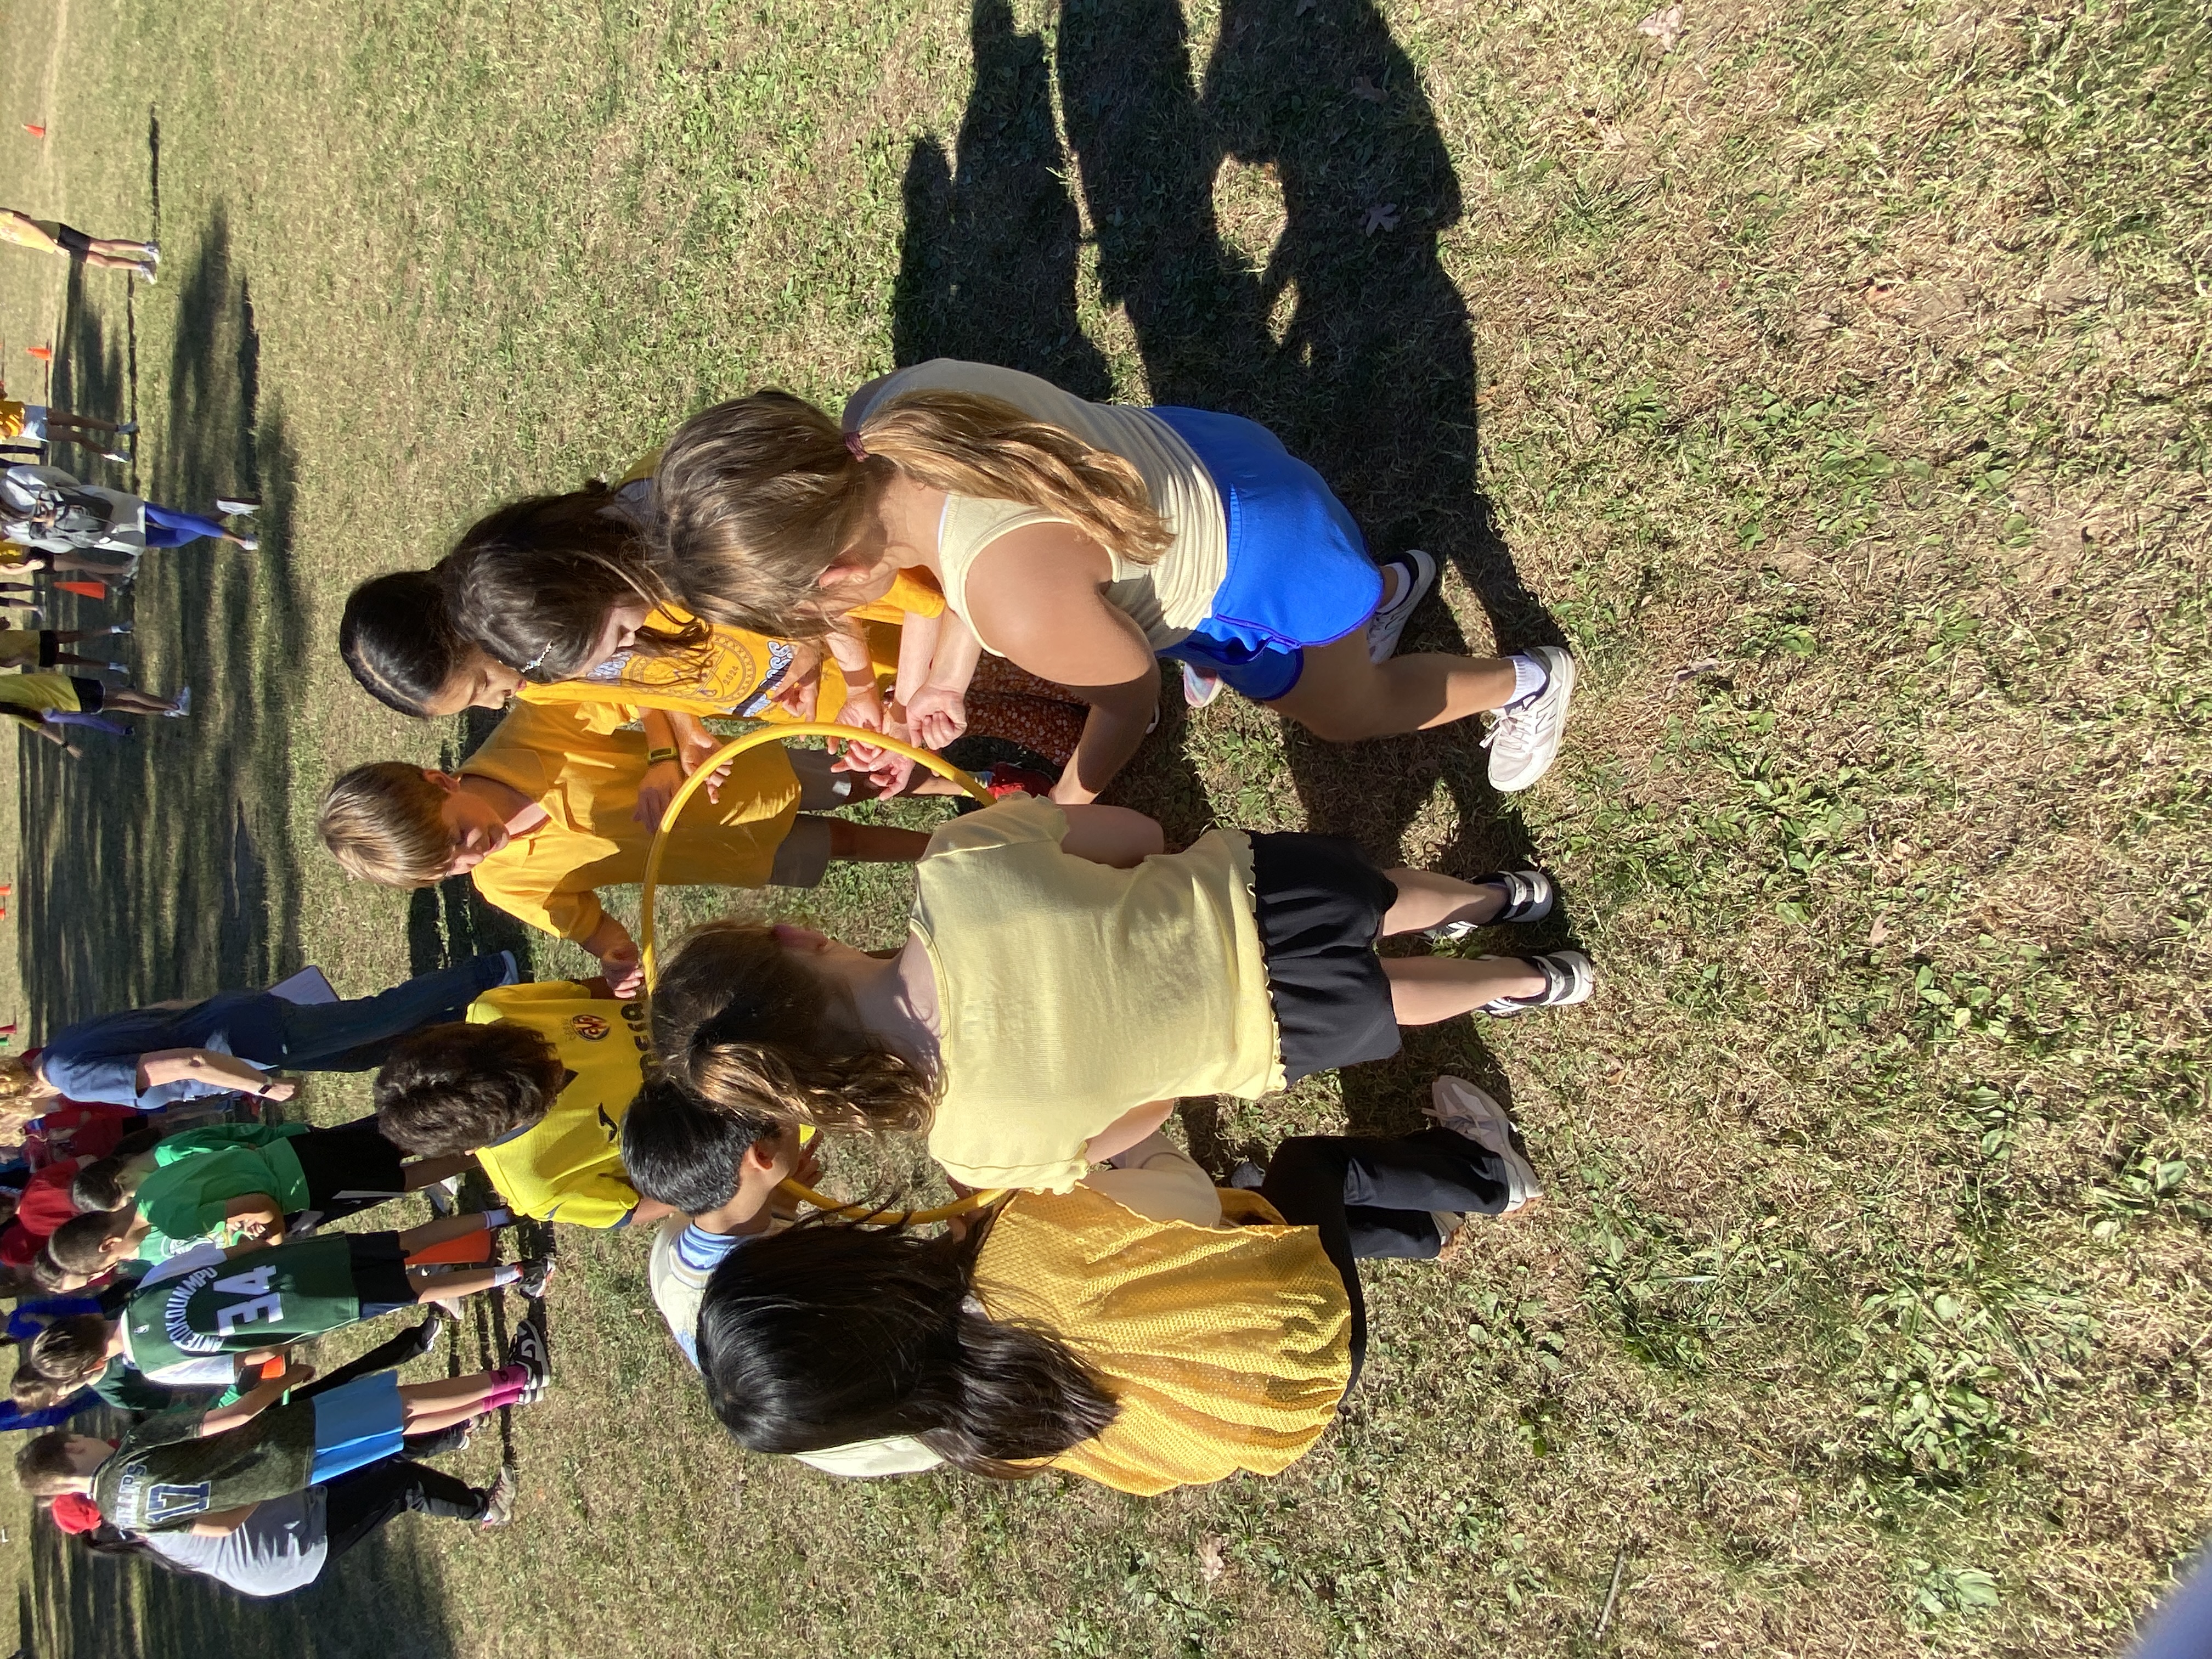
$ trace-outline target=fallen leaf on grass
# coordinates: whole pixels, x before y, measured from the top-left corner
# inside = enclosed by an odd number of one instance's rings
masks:
[[[1653,12],[1637,25],[1637,33],[1656,41],[1662,54],[1670,52],[1678,43],[1684,29],[1684,7],[1678,3]]]
[[[1350,89],[1352,95],[1378,104],[1385,100],[1386,94],[1383,90],[1375,85],[1370,77],[1362,74],[1352,84]]]
[[[1294,16],[1303,16],[1316,5],[1317,0],[1299,0],[1294,10]]]
[[[1199,1573],[1203,1582],[1211,1584],[1218,1581],[1227,1570],[1224,1556],[1225,1540],[1218,1535],[1209,1534],[1201,1538],[1198,1545],[1197,1556]]]
[[[1678,684],[1707,674],[1717,672],[1722,665],[1717,658],[1707,658],[1690,663],[1674,671],[1672,677],[1674,682]]]
[[[1385,232],[1395,230],[1400,221],[1395,204],[1370,205],[1366,210],[1360,223],[1363,232],[1370,235],[1379,229]]]
[[[1885,919],[1877,918],[1871,927],[1868,937],[1869,948],[1879,947],[1889,939],[1890,933]]]

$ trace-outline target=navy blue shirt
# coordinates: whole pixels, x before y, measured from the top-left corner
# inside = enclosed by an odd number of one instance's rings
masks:
[[[135,1080],[142,1054],[179,1048],[199,1048],[231,1054],[229,1029],[233,1018],[246,1006],[266,1000],[269,992],[225,993],[187,1007],[136,1009],[79,1021],[46,1042],[38,1062],[44,1079],[71,1099],[158,1109],[178,1100],[233,1091],[236,1085],[185,1079],[140,1091]]]

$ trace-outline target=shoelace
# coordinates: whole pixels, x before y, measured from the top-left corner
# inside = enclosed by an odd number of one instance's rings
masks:
[[[1541,733],[1537,732],[1536,707],[1545,693],[1541,690],[1531,694],[1519,703],[1508,705],[1498,711],[1492,726],[1479,745],[1485,750],[1490,749],[1501,736],[1511,732],[1517,736],[1525,734],[1530,741]]]

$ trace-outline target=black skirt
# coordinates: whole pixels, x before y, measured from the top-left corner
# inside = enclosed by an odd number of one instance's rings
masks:
[[[1395,887],[1353,842],[1341,838],[1299,833],[1251,834],[1255,914],[1287,1082],[1322,1071],[1389,1058],[1401,1045],[1387,976],[1374,948],[1384,916],[1398,897]]]

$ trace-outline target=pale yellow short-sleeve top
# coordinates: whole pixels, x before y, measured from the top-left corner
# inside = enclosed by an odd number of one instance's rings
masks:
[[[919,867],[911,926],[932,959],[940,1012],[939,1098],[929,1137],[930,1152],[954,1178],[978,1188],[1041,1188],[1064,1192],[1086,1173],[1085,1142],[1130,1110],[1154,1101],[1219,1093],[1254,1098],[1284,1086],[1279,1039],[1251,895],[1251,844],[1241,830],[1214,830],[1185,852],[1152,856],[1133,870],[1115,870],[1063,852],[1066,816],[1049,800],[1024,797],[956,820],[937,830]]]
[[[880,381],[846,410],[845,424],[854,428],[886,399],[916,390],[956,391],[996,398],[1132,463],[1143,476],[1151,501],[1174,535],[1162,557],[1150,566],[1128,560],[1109,547],[1111,574],[1105,597],[1138,624],[1156,652],[1176,644],[1208,615],[1228,566],[1226,517],[1218,489],[1197,454],[1177,432],[1146,408],[1091,403],[1035,376],[1014,369],[939,358],[896,372]],[[964,590],[969,568],[987,546],[1012,531],[1037,523],[1064,521],[1057,514],[1019,502],[951,495],[940,528],[939,558],[948,605],[964,618],[971,617]]]

